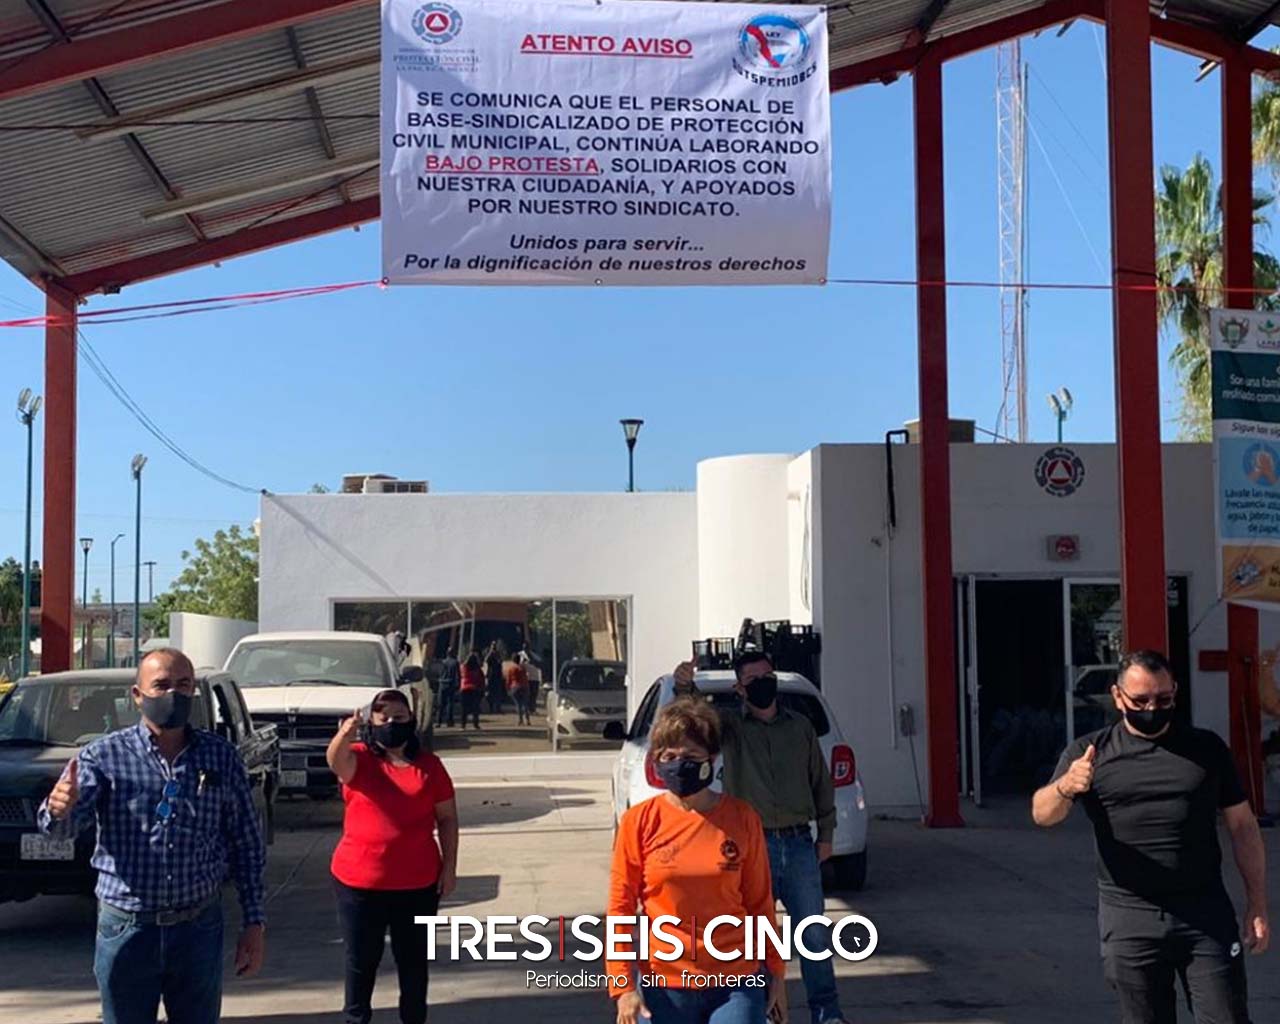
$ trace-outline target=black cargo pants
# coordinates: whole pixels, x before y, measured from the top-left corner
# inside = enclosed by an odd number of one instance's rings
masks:
[[[1102,903],[1098,912],[1105,977],[1120,999],[1122,1024],[1176,1024],[1179,986],[1186,993],[1196,1024],[1249,1024],[1244,956],[1234,911],[1226,896],[1177,912],[1152,906],[1143,908]]]

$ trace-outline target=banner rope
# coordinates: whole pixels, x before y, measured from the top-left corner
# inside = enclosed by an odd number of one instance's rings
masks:
[[[373,287],[386,290],[388,281],[380,279],[232,294],[78,312],[75,318],[44,315],[0,320],[0,328],[29,328],[70,326],[75,323],[102,325],[215,312],[275,302],[326,295]],[[828,278],[826,284],[860,287],[950,288],[963,289],[1019,289],[1028,291],[1173,293],[1195,291],[1194,285],[1172,286],[1155,283],[1037,282],[1008,283],[974,280],[923,281],[906,278]],[[1257,287],[1227,287],[1214,290],[1229,296],[1275,295],[1278,289]]]

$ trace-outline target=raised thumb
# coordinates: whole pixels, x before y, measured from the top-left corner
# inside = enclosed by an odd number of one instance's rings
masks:
[[[65,776],[66,780],[73,786],[78,786],[78,759],[74,759],[69,762]]]
[[[1082,758],[1090,764],[1093,763],[1096,757],[1096,745],[1090,744],[1087,748]]]

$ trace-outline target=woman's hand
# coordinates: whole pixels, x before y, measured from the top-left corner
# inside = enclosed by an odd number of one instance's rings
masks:
[[[781,1024],[786,1024],[788,1017],[788,1010],[786,998],[785,976],[769,973],[768,975],[766,1001],[766,1020]]]
[[[629,990],[621,995],[617,1000],[617,1024],[637,1024],[642,1019],[647,1019],[651,1018],[651,1013],[645,1005],[642,996],[638,990]]]
[[[451,895],[456,888],[457,882],[456,869],[445,865],[441,870],[437,883],[438,898],[442,901]]]
[[[349,744],[358,738],[358,733],[363,720],[361,710],[357,708],[350,717],[340,723],[337,735],[338,741],[343,744]]]

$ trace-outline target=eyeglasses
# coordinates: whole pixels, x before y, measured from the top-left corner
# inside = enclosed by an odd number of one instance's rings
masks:
[[[180,793],[180,785],[177,779],[171,779],[166,781],[163,791],[161,802],[157,805],[156,812],[157,820],[166,823],[171,819],[174,813],[173,802]]]
[[[1117,689],[1124,698],[1135,710],[1168,709],[1174,706],[1176,695],[1176,690],[1139,700],[1130,695],[1122,688],[1117,685]]]

